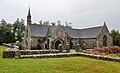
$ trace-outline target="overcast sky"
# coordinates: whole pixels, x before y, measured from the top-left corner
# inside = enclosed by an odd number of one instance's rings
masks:
[[[120,30],[120,0],[0,0],[0,20],[3,19],[5,19],[7,22],[12,23],[17,19],[15,18],[22,18],[26,20],[26,18],[28,11],[29,5],[30,3],[32,17],[32,21],[33,23],[37,23],[41,20],[46,21],[51,21],[49,22],[60,20],[61,20],[63,24],[66,21],[71,22],[73,27],[76,28],[83,28],[96,26],[103,25],[103,22],[106,22],[108,27],[110,30],[113,29]]]

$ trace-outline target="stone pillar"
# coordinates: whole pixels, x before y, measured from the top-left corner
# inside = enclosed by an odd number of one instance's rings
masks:
[[[99,48],[99,44],[97,40],[96,44],[96,48]]]
[[[31,47],[31,39],[28,39],[28,48],[30,51]]]
[[[41,44],[42,51],[44,48],[45,50],[45,45],[43,44]]]
[[[66,48],[67,52],[70,52],[70,45],[68,44],[67,43]]]
[[[49,37],[49,50],[51,50],[51,39]]]

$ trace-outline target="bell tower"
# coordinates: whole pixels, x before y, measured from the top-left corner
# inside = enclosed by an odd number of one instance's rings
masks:
[[[27,41],[26,45],[27,49],[31,49],[31,27],[30,29],[31,25],[31,17],[30,6],[29,8],[27,18],[27,23],[26,36],[27,39],[25,40]]]
[[[31,24],[31,17],[30,6],[29,8],[27,18],[27,25],[30,24]]]

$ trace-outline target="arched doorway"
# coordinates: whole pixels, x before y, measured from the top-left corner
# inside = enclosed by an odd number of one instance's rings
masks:
[[[62,44],[61,41],[57,40],[55,43],[55,49],[58,49],[59,44]]]
[[[36,48],[33,48],[36,50],[41,50],[42,49],[41,44],[41,39],[38,39],[37,42]],[[32,50],[33,50],[34,49],[32,49]]]
[[[103,46],[107,46],[107,36],[105,34],[103,37]]]

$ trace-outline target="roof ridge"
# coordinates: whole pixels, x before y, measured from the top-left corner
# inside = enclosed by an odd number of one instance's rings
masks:
[[[49,26],[37,24],[32,24],[30,25],[37,26],[46,27],[50,28],[48,27],[52,27],[53,26]]]
[[[95,27],[90,27],[78,29],[80,28],[76,29],[78,28],[71,28],[71,30],[83,30],[96,28],[103,27],[101,26],[97,26]]]
[[[88,29],[99,28],[103,26],[95,26],[97,27],[93,27],[83,28],[79,30],[84,30]]]

